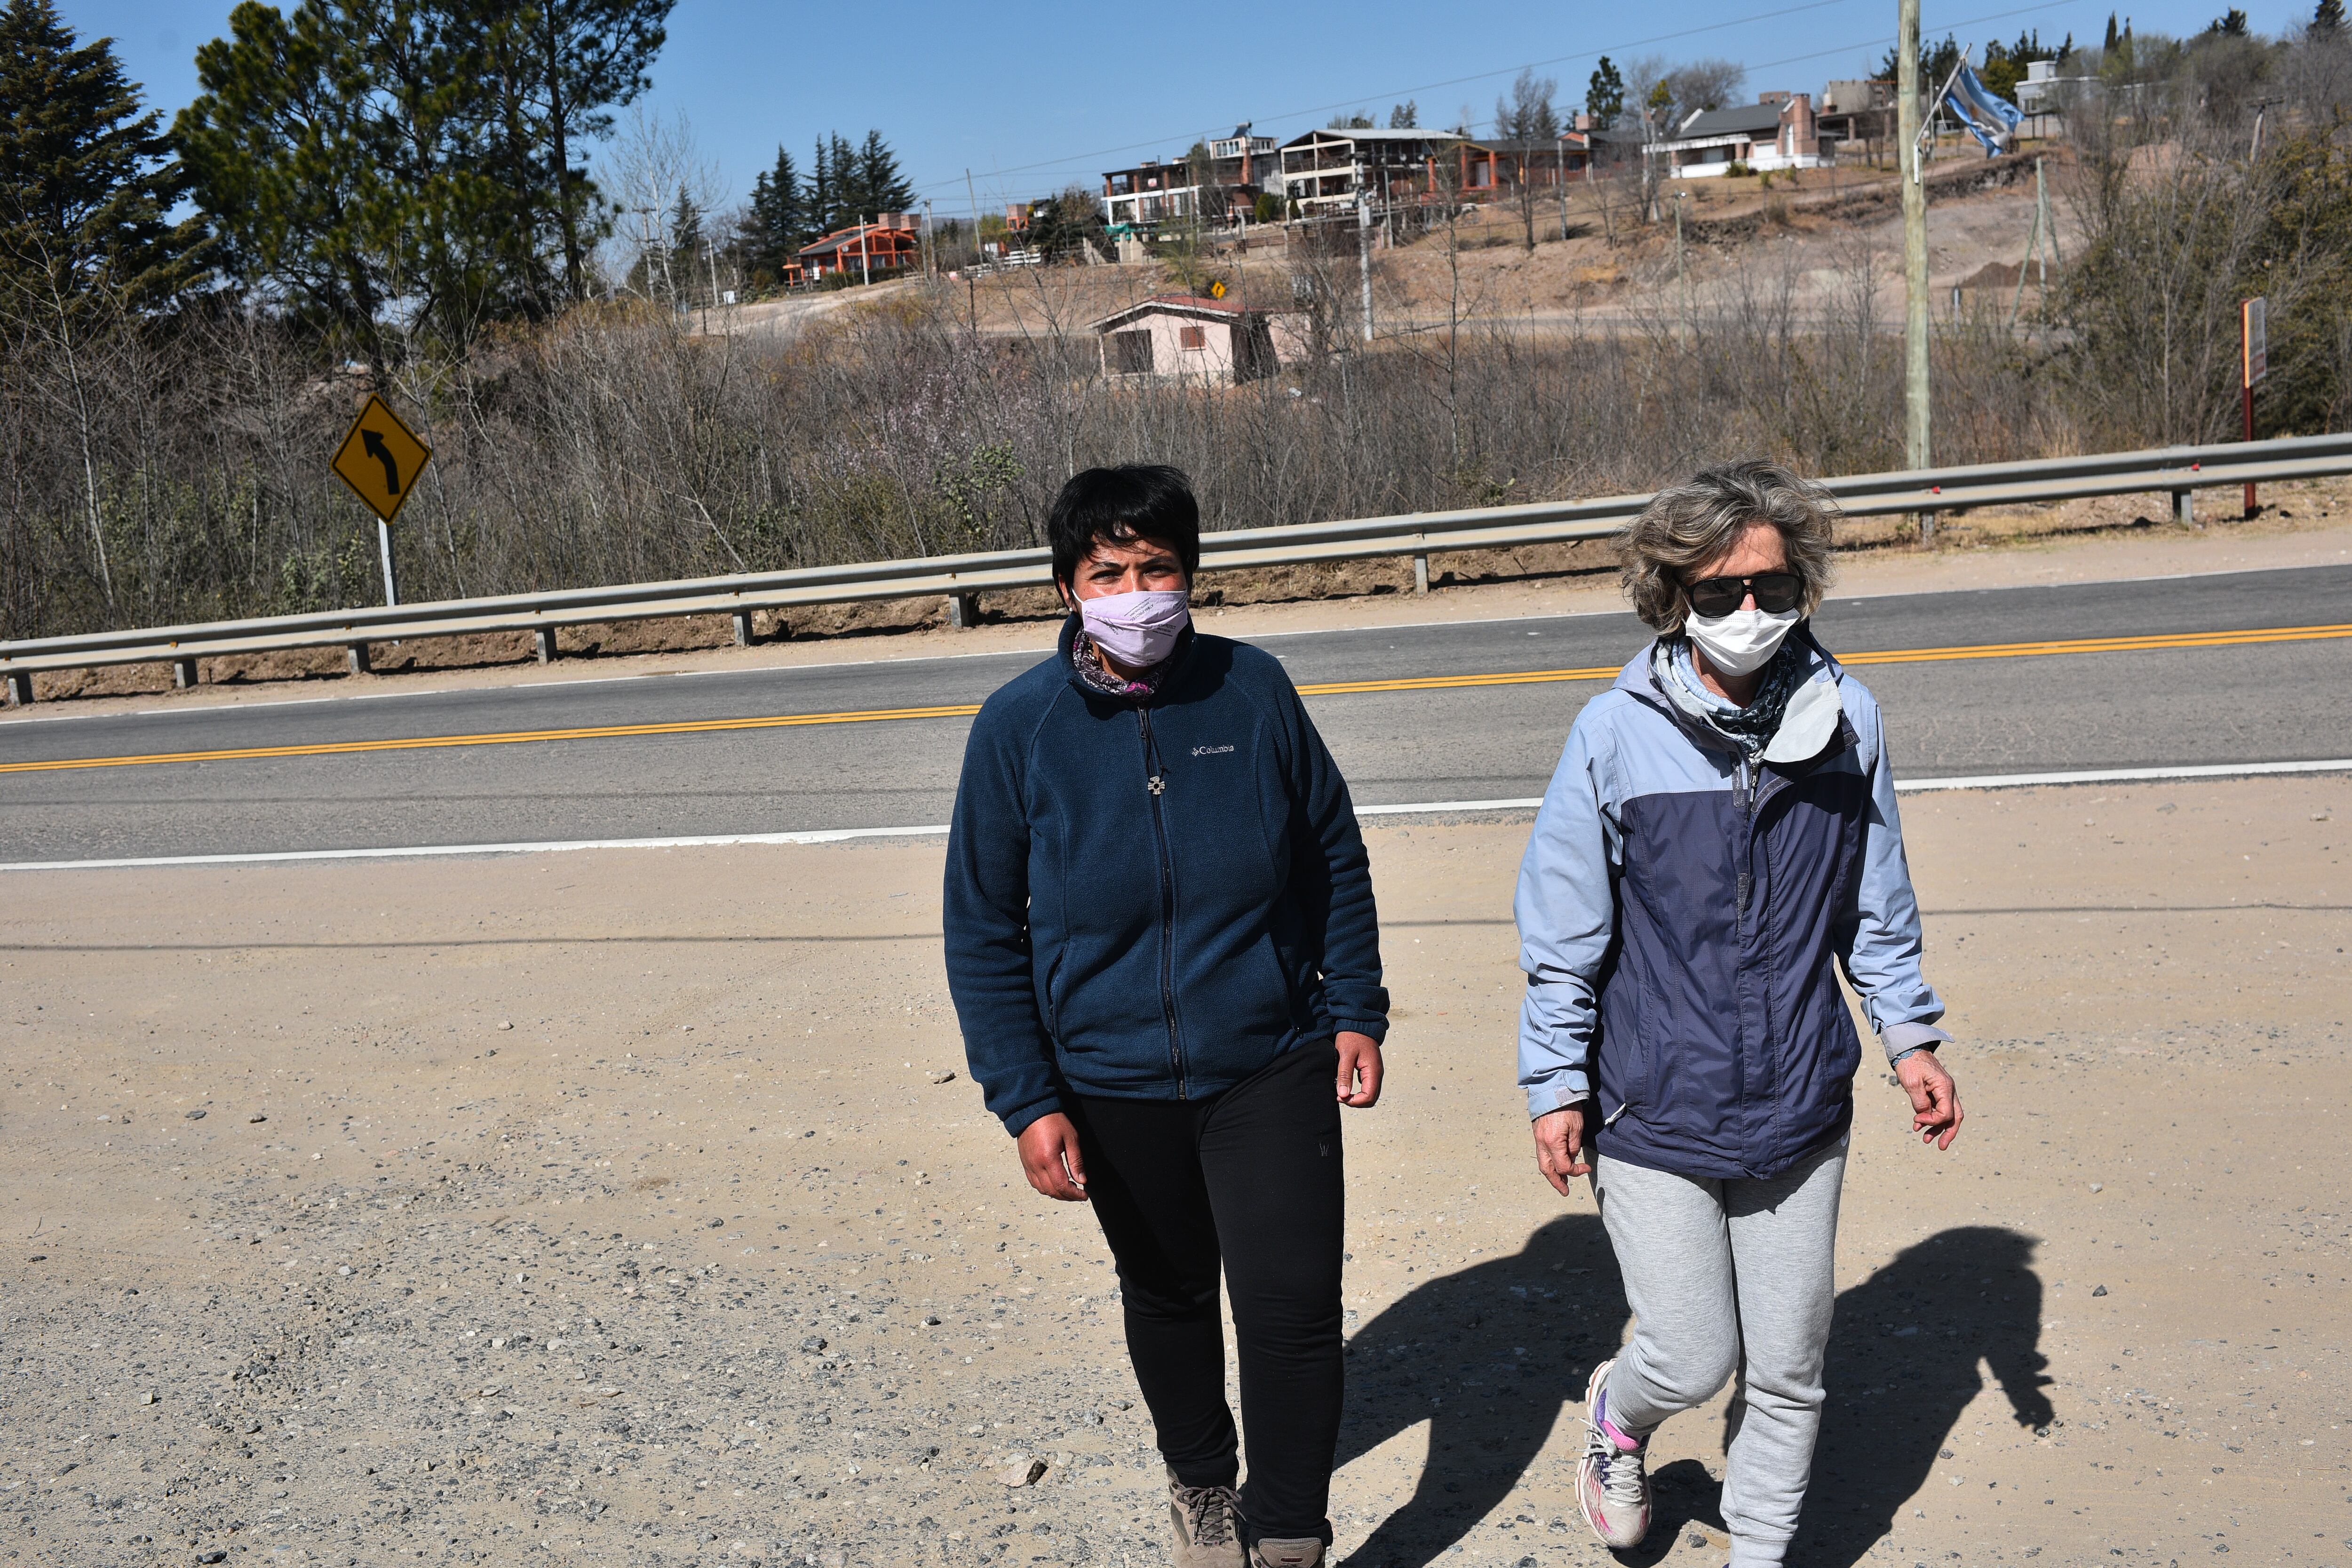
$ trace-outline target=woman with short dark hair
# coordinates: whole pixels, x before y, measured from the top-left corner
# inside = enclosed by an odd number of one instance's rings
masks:
[[[1129,1356],[1167,1462],[1178,1568],[1317,1568],[1331,1538],[1327,1508],[1342,1398],[1342,1168],[1339,1106],[1370,1107],[1379,1096],[1387,1009],[1368,861],[1344,783],[1279,662],[1254,647],[1194,631],[1186,601],[1199,555],[1198,508],[1179,470],[1139,466],[1083,471],[1063,489],[1049,521],[1056,585],[1069,611],[1056,654],[992,695],[973,724],[954,809],[943,900],[948,971],[973,1076],[1017,1144],[1031,1185],[1054,1199],[1091,1202],[1118,1268]],[[1238,1489],[1238,1439],[1224,1395],[1220,1269],[1234,1315],[1249,1480]]]
[[[1536,821],[1515,903],[1527,975],[1518,1058],[1542,1174],[1564,1195],[1573,1176],[1590,1176],[1637,1322],[1630,1342],[1592,1372],[1578,1497],[1587,1521],[1610,1548],[1638,1545],[1651,1523],[1645,1443],[1659,1424],[1741,1378],[1721,1499],[1735,1568],[1777,1568],[1795,1531],[1811,1471],[1833,1300],[1833,1244],[1860,1045],[1837,980],[1843,968],[1909,1100],[1922,1139],[1948,1149],[1963,1119],[1954,1083],[1935,1056],[1944,1005],[1920,973],[1921,935],[1878,704],[1815,639],[1806,623],[1827,589],[1833,511],[1826,493],[1771,464],[1746,461],[1660,491],[1621,538],[1624,588],[1657,637],[1579,714]]]

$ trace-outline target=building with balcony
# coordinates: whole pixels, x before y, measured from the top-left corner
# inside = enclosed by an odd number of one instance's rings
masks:
[[[1361,193],[1379,204],[1414,199],[1443,190],[1449,181],[1439,170],[1440,159],[1454,163],[1453,178],[1461,183],[1482,181],[1490,185],[1497,169],[1491,153],[1469,154],[1467,138],[1458,133],[1419,129],[1326,128],[1311,131],[1281,144],[1280,178],[1286,199],[1300,216],[1316,216],[1355,205]]]
[[[1104,173],[1101,203],[1106,224],[1115,235],[1149,234],[1165,224],[1199,222],[1220,227],[1249,216],[1261,192],[1279,191],[1277,145],[1273,138],[1254,135],[1245,122],[1230,136],[1208,141],[1205,165],[1189,158],[1150,160],[1133,167]]]

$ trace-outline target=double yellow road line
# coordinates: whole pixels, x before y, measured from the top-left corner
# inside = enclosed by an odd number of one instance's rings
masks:
[[[980,710],[977,702],[922,707],[385,739],[99,757],[66,758],[0,763],[0,774],[180,763],[224,762],[556,742],[707,733],[971,716]],[[1840,654],[1841,663],[1858,666],[2205,648],[2352,637],[2352,624],[2203,633],[2071,639]],[[1614,679],[1619,666],[1581,668],[1310,683],[1297,688],[1304,696],[1383,693]]]

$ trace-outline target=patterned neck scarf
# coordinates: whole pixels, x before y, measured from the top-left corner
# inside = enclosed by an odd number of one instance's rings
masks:
[[[1752,762],[1765,750],[1780,728],[1789,702],[1806,676],[1806,659],[1792,631],[1764,668],[1754,696],[1745,707],[1734,705],[1706,689],[1697,673],[1687,637],[1660,646],[1664,679],[1699,701],[1679,704],[1734,744]]]
[[[1139,678],[1131,681],[1118,675],[1105,663],[1091,637],[1080,629],[1073,639],[1071,658],[1075,670],[1086,686],[1107,696],[1139,702],[1150,699],[1172,659],[1164,661],[1142,672]]]

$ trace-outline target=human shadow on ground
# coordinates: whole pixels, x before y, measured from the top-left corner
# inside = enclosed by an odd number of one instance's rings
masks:
[[[1596,1215],[1566,1215],[1536,1230],[1519,1253],[1429,1279],[1373,1320],[1349,1340],[1348,1406],[1338,1457],[1342,1467],[1424,1419],[1431,1422],[1427,1460],[1414,1491],[1348,1560],[1353,1568],[1423,1568],[1504,1504],[1542,1450],[1565,1412],[1577,1422],[1590,1370],[1621,1345],[1629,1316],[1612,1252]],[[2001,1227],[1951,1228],[1916,1245],[1839,1298],[1827,1361],[1828,1403],[1805,1514],[1789,1558],[1824,1568],[1850,1568],[1889,1531],[1896,1509],[1918,1491],[1953,1426],[1981,1386],[1978,1367],[1989,1363],[2021,1426],[2045,1428],[2052,1417],[2039,1342],[2042,1293],[2030,1237]],[[1657,1563],[1693,1521],[1721,1532],[1717,1471],[1685,1459],[1654,1473],[1654,1527],[1643,1547],[1616,1556],[1633,1568]],[[1507,1516],[1529,1553],[1544,1558],[1549,1522],[1522,1509]],[[1737,1398],[1727,1415],[1727,1440],[1740,1416]],[[1586,1527],[1571,1514],[1566,1524],[1580,1537]]]
[[[1433,1561],[1506,1500],[1543,1448],[1566,1405],[1580,1402],[1591,1367],[1619,1346],[1629,1316],[1614,1259],[1598,1215],[1587,1212],[1558,1217],[1534,1231],[1520,1252],[1428,1279],[1365,1325],[1349,1342],[1347,1407],[1338,1459],[1342,1467],[1423,1420],[1431,1422],[1427,1459],[1412,1497],[1388,1516],[1348,1561],[1359,1568],[1414,1568]],[[1513,1521],[1531,1550],[1547,1535],[1546,1523],[1522,1509]]]
[[[1979,1366],[1989,1366],[2018,1426],[2040,1432],[2053,1421],[2046,1359],[2039,1350],[2043,1288],[2033,1265],[2034,1238],[2000,1226],[1964,1226],[1945,1230],[1913,1246],[1839,1298],[1826,1371],[1828,1401],[1804,1515],[1788,1560],[1825,1568],[1849,1568],[1889,1532],[1897,1510],[1921,1490],[1948,1434],[1983,1386]]]

